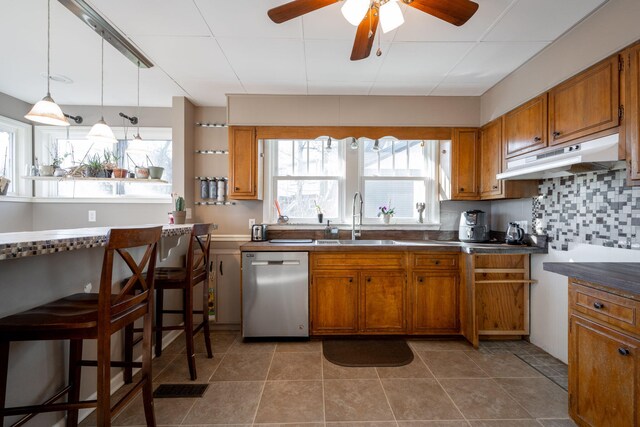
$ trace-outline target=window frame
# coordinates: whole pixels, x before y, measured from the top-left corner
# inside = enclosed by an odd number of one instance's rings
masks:
[[[10,132],[14,134],[13,143],[13,168],[8,174],[12,186],[11,191],[6,194],[10,197],[30,197],[32,194],[32,187],[29,182],[20,177],[27,171],[21,171],[21,167],[32,164],[32,127],[30,124],[9,118],[4,116],[0,116],[0,129]]]

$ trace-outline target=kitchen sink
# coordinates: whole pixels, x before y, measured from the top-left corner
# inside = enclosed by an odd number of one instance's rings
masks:
[[[316,240],[316,245],[322,245],[326,246],[331,245],[338,245],[361,246],[372,246],[389,245],[393,245],[398,244],[392,240],[337,240],[325,239],[323,240]]]

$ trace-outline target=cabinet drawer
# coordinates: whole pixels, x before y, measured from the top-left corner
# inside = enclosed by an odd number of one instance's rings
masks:
[[[638,320],[638,314],[640,307],[640,303],[632,300],[588,287],[574,282],[570,282],[569,293],[569,300],[570,308],[593,318],[598,319],[618,328],[635,333],[640,333],[640,326]]]
[[[313,268],[326,270],[347,269],[373,269],[377,270],[382,269],[404,269],[406,266],[405,256],[403,252],[372,252],[368,253],[348,252],[328,252],[326,253],[316,253],[312,254],[312,264]]]
[[[412,268],[416,269],[420,268],[424,269],[443,270],[458,269],[459,255],[457,254],[448,254],[426,253],[412,253]]]

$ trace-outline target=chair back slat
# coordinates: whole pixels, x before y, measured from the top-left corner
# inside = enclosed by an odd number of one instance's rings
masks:
[[[187,281],[193,285],[208,280],[208,272],[209,256],[211,240],[211,236],[214,228],[212,224],[194,224],[191,235],[187,256]]]

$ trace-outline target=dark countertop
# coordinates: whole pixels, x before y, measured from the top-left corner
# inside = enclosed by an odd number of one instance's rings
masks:
[[[489,254],[493,253],[510,254],[542,254],[547,253],[547,249],[535,246],[522,246],[492,243],[465,243],[453,241],[398,241],[398,243],[390,244],[362,245],[318,245],[314,243],[282,243],[258,242],[249,242],[240,246],[241,251],[252,251],[256,252],[267,251],[296,251],[319,252],[352,251],[362,252],[383,250],[388,251],[408,251],[459,252],[471,254]]]
[[[581,262],[574,263],[568,262],[545,262],[543,265],[544,270],[552,272],[592,283],[605,290],[638,300],[640,300],[640,262],[636,263],[616,263],[608,262],[604,263],[592,262],[585,263]]]

